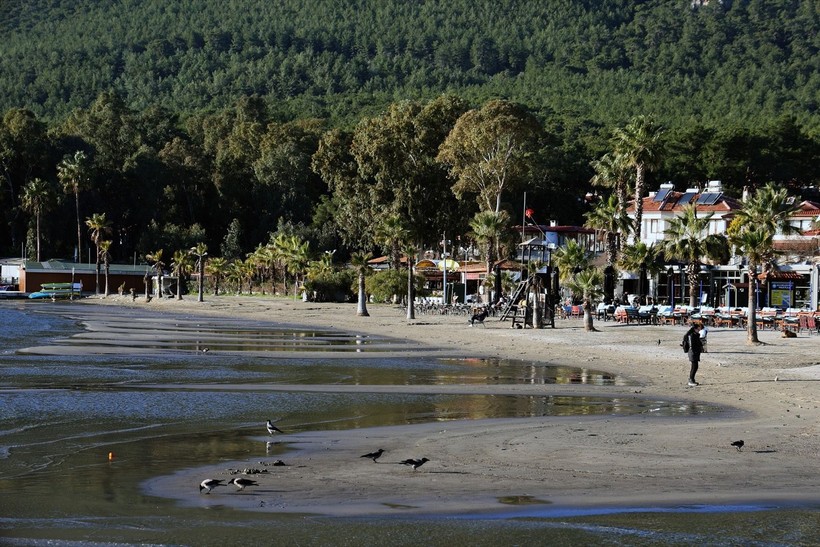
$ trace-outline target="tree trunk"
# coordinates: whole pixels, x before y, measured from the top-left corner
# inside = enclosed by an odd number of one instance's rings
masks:
[[[99,293],[100,279],[100,250],[97,246],[97,253],[95,265],[95,295],[99,296],[100,292]]]
[[[77,263],[81,262],[82,251],[81,234],[81,227],[79,209],[79,202],[78,189],[75,189],[75,205],[77,225],[77,236],[78,240],[77,253]]]
[[[757,335],[756,318],[756,301],[757,293],[756,266],[750,263],[748,268],[749,282],[748,300],[747,329],[747,344],[759,344],[760,342]]]
[[[407,320],[415,319],[414,307],[415,295],[415,289],[413,275],[413,269],[408,256],[408,275],[407,306]]]
[[[689,304],[690,308],[697,307],[697,301],[696,288],[698,284],[699,264],[695,263],[691,263],[687,265],[687,280],[689,285],[690,293]]]
[[[41,253],[40,250],[40,213],[38,212],[36,216],[36,258],[37,262],[40,262]]]
[[[109,284],[109,280],[110,266],[108,260],[106,260],[104,266],[104,272],[105,284],[104,297],[107,298],[110,293]]]
[[[204,260],[200,257],[199,269],[198,292],[198,302],[203,302],[204,288]]]
[[[591,300],[589,298],[585,298],[583,303],[584,317],[584,330],[588,332],[593,332],[596,330],[593,323],[592,304]]]
[[[643,203],[642,200],[644,189],[645,168],[640,163],[636,168],[635,197],[635,211],[634,234],[634,241],[638,243],[641,239]]]
[[[365,317],[370,315],[367,310],[366,303],[365,276],[363,273],[359,273],[358,282],[358,295],[357,316],[361,316]]]

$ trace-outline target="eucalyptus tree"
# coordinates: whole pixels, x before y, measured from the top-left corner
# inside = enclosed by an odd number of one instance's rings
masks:
[[[642,200],[645,193],[645,180],[647,171],[655,169],[659,165],[662,154],[662,144],[661,137],[664,131],[648,116],[637,116],[622,128],[617,128],[614,132],[613,139],[614,151],[619,161],[635,170],[634,204],[635,202],[634,237],[636,241],[641,240],[641,228],[643,208]]]
[[[486,262],[486,270],[488,275],[492,272],[493,266],[499,255],[500,242],[509,220],[509,216],[503,209],[500,212],[484,211],[477,213],[470,222],[471,234],[481,248]]]
[[[367,299],[365,279],[367,274],[370,270],[369,261],[373,257],[365,251],[357,251],[352,254],[351,259],[351,264],[357,273],[358,285],[357,316],[369,316],[367,309]]]
[[[192,264],[191,263],[191,255],[189,251],[181,250],[176,250],[174,253],[171,266],[173,274],[177,277],[176,292],[176,296],[177,300],[182,300],[182,288],[183,282],[187,277],[189,275]]]
[[[75,199],[75,208],[77,227],[77,259],[79,260],[82,250],[81,224],[80,217],[79,195],[81,191],[85,189],[90,178],[90,169],[88,163],[88,156],[82,151],[76,151],[73,156],[66,155],[60,162],[57,167],[58,178],[65,192],[73,194]]]
[[[481,211],[500,213],[503,195],[525,181],[532,168],[534,155],[542,139],[542,128],[536,118],[521,106],[504,100],[491,100],[478,109],[470,110],[461,116],[439,149],[437,160],[448,167],[450,179],[456,180],[451,189],[460,200],[467,194],[475,194]]]
[[[594,316],[593,311],[593,303],[602,296],[603,292],[602,284],[603,282],[603,275],[598,268],[588,267],[578,272],[574,272],[567,281],[567,286],[573,293],[582,295],[583,301],[582,306],[584,313],[584,327],[585,331],[592,332],[596,331],[593,321]]]
[[[192,255],[197,257],[196,267],[198,272],[198,302],[203,302],[204,296],[204,287],[205,267],[207,259],[207,244],[200,242],[193,247],[189,251]]]
[[[39,178],[34,178],[24,186],[21,198],[21,204],[24,209],[34,215],[35,219],[36,243],[36,261],[41,261],[41,218],[43,213],[48,211],[53,204],[54,196],[50,185],[46,180]]]
[[[726,237],[718,234],[708,234],[708,228],[714,213],[710,213],[699,217],[696,204],[689,204],[676,217],[670,220],[669,227],[664,231],[665,237],[662,247],[666,259],[680,260],[686,264],[686,273],[690,294],[689,305],[694,308],[697,304],[697,295],[695,289],[698,285],[698,278],[703,260],[717,261],[727,258],[728,250]]]
[[[96,253],[95,270],[96,274],[95,281],[95,294],[99,295],[99,285],[100,263],[101,258],[100,253],[100,246],[103,236],[111,233],[111,223],[106,217],[106,213],[94,213],[91,217],[87,218],[85,222],[90,232],[90,237],[96,248]]]
[[[392,104],[380,115],[362,119],[355,128],[351,143],[350,152],[357,165],[356,174],[366,185],[370,208],[375,217],[382,214],[398,215],[415,240],[428,240],[456,227],[453,219],[459,215],[457,203],[451,192],[444,165],[436,161],[439,148],[458,119],[467,109],[466,101],[452,96],[442,96],[428,102],[403,101]],[[337,200],[347,197],[336,193]]]

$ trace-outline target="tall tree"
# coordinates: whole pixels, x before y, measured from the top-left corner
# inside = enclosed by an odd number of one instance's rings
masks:
[[[635,169],[635,192],[634,196],[635,206],[634,239],[638,242],[641,238],[641,228],[643,208],[642,200],[645,193],[645,180],[647,171],[651,171],[659,165],[662,152],[661,129],[652,118],[645,116],[636,116],[626,126],[615,130],[613,138],[615,153],[619,156],[619,160]]]
[[[482,249],[486,264],[486,270],[488,275],[492,272],[493,266],[498,257],[499,243],[509,220],[508,214],[503,210],[499,212],[485,211],[477,213],[470,223],[471,235],[477,242]]]
[[[28,182],[23,190],[21,201],[22,207],[35,216],[36,230],[36,261],[41,261],[41,218],[43,213],[49,210],[53,203],[53,195],[50,184],[46,181],[40,178],[36,178]]]
[[[714,261],[719,260],[727,255],[727,241],[724,235],[708,234],[708,229],[713,213],[698,217],[697,207],[694,203],[685,207],[682,212],[669,222],[669,226],[665,231],[665,238],[663,244],[663,251],[668,261],[676,259],[686,263],[687,282],[689,286],[690,295],[689,306],[693,307],[697,306],[697,295],[695,289],[698,285],[698,278],[702,262],[705,258]]]
[[[197,257],[196,267],[198,272],[198,302],[203,302],[204,298],[204,287],[205,267],[207,259],[207,245],[200,241],[197,245],[190,249],[191,254]]]
[[[102,240],[99,245],[99,252],[103,260],[104,276],[105,281],[104,286],[104,291],[103,295],[106,299],[110,293],[110,287],[109,283],[110,275],[110,264],[111,256],[109,251],[113,242],[110,240]]]
[[[500,213],[503,194],[523,182],[532,167],[533,153],[537,149],[542,136],[542,129],[535,117],[519,105],[501,100],[493,100],[476,110],[471,110],[461,116],[439,149],[437,160],[448,166],[450,177],[455,180],[452,190],[460,200],[466,194],[475,194],[481,210]]]
[[[369,316],[367,309],[367,299],[365,279],[367,274],[370,270],[369,261],[372,257],[369,253],[362,251],[356,251],[351,257],[351,263],[357,274],[358,293],[357,308],[357,316]]]
[[[582,295],[582,306],[584,313],[584,329],[588,332],[593,332],[598,331],[594,328],[593,317],[593,304],[595,300],[601,297],[603,277],[600,271],[596,268],[588,267],[576,273],[572,273],[571,277],[567,280],[567,286],[573,293]]]
[[[614,267],[618,260],[620,246],[619,243],[625,240],[630,228],[630,223],[625,211],[619,204],[617,196],[613,193],[606,199],[600,200],[591,211],[585,214],[587,220],[585,226],[602,232],[606,240],[606,259],[609,266]]]
[[[94,213],[91,217],[87,218],[85,222],[89,230],[90,237],[96,248],[95,289],[95,294],[99,296],[99,282],[101,255],[100,244],[104,235],[110,234],[111,230],[111,225],[106,217],[105,213]]]
[[[191,256],[189,251],[177,250],[174,253],[171,266],[173,274],[177,277],[176,292],[176,296],[177,300],[182,300],[182,287],[185,280],[190,273],[191,263]]]
[[[81,222],[80,218],[79,195],[88,183],[90,177],[89,173],[88,156],[82,151],[76,151],[73,156],[65,156],[57,166],[58,177],[66,193],[72,193],[75,198],[75,209],[77,225],[77,250],[75,256],[78,262],[82,252]]]
[[[756,320],[757,308],[757,301],[756,296],[759,284],[757,279],[758,267],[770,261],[774,257],[773,234],[764,228],[758,227],[748,227],[734,233],[730,238],[730,242],[735,248],[736,252],[747,258],[747,274],[749,280],[747,326],[747,344],[760,344],[757,332]]]
[[[208,260],[205,266],[206,273],[212,277],[214,285],[214,296],[218,296],[220,291],[221,283],[227,272],[229,263],[224,257],[213,257]]]

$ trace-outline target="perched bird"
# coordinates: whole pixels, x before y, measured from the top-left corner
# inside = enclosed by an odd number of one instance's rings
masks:
[[[257,486],[258,484],[257,482],[250,479],[244,478],[235,478],[228,482],[230,484],[234,484],[238,489],[238,491],[242,491],[245,487],[250,486]]]
[[[384,449],[379,449],[378,451],[369,453],[361,456],[363,458],[370,458],[375,462],[384,453]]]
[[[407,459],[401,462],[401,463],[405,465],[409,465],[413,467],[413,471],[417,469],[430,460],[425,457],[417,460],[415,459]]]
[[[267,430],[270,435],[274,435],[274,433],[282,433],[282,431],[273,424],[271,420],[267,420],[267,425],[266,423]]]
[[[211,490],[217,486],[221,486],[224,485],[223,480],[217,479],[205,479],[200,483],[199,488],[200,492],[205,489],[205,494],[209,494]]]
[[[742,451],[742,447],[744,446],[744,442],[743,440],[739,440],[731,443],[731,446],[735,446],[738,451]]]

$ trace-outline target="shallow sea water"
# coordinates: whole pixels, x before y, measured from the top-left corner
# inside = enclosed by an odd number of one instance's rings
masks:
[[[145,480],[181,469],[287,451],[287,446],[274,445],[273,452],[257,439],[263,419],[271,417],[289,431],[354,428],[438,420],[550,415],[599,414],[705,415],[731,411],[678,401],[618,400],[607,397],[605,386],[627,382],[604,371],[551,367],[546,363],[440,357],[419,353],[408,359],[377,355],[402,343],[335,332],[298,332],[286,327],[261,324],[192,324],[184,318],[154,317],[143,312],[122,318],[124,343],[150,340],[152,355],[99,354],[68,357],[18,352],[21,348],[92,342],[99,318],[117,311],[70,304],[0,302],[0,324],[4,325],[0,350],[0,543],[14,545],[162,544],[167,545],[317,545],[418,544],[528,545],[561,544],[642,545],[692,544],[743,545],[812,544],[820,516],[819,508],[754,506],[736,507],[620,508],[616,511],[568,512],[518,499],[500,500],[498,514],[348,519],[298,515],[250,514],[224,508],[184,508],[169,500],[146,495],[140,487]],[[234,390],[233,384],[280,384],[395,385],[584,383],[602,391],[600,397],[378,394],[352,391],[337,393]],[[289,357],[261,357],[256,353],[266,344],[253,339],[301,339],[308,349],[332,339],[339,347],[351,346],[378,354],[343,358]],[[210,339],[216,330],[227,338],[226,346],[205,352],[188,338],[194,330]],[[234,342],[236,335],[247,339],[241,345]]]

